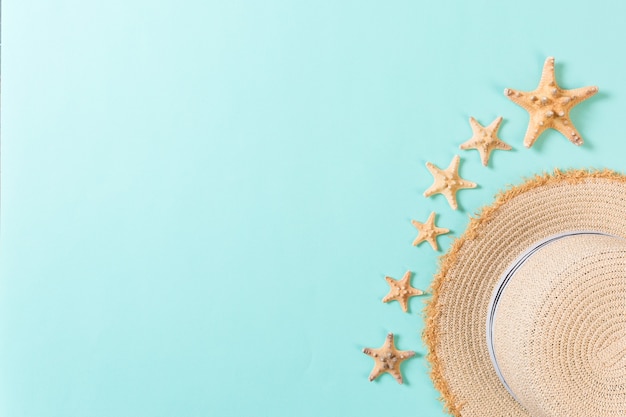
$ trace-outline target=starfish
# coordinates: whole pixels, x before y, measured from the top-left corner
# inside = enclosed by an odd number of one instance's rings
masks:
[[[435,219],[436,213],[432,211],[430,215],[425,223],[421,223],[414,220],[411,221],[414,226],[418,229],[419,233],[415,240],[413,242],[413,246],[416,246],[422,242],[427,241],[435,251],[439,250],[436,238],[439,235],[449,233],[449,229],[444,228],[440,228],[435,225]]]
[[[522,92],[508,88],[503,91],[508,98],[528,111],[530,115],[529,125],[524,138],[524,145],[529,148],[546,129],[551,128],[557,130],[573,143],[582,146],[583,140],[571,121],[569,114],[571,109],[576,105],[597,93],[599,88],[595,86],[584,87],[571,90],[561,89],[556,82],[554,61],[554,57],[548,57],[545,61],[539,85],[533,92]]]
[[[430,162],[425,163],[428,169],[434,177],[434,184],[423,193],[426,198],[439,193],[444,195],[448,201],[452,209],[456,210],[458,207],[456,199],[456,194],[460,189],[477,187],[475,183],[464,180],[459,176],[458,171],[460,161],[460,157],[456,155],[446,170],[442,170]]]
[[[388,276],[385,277],[391,289],[388,295],[384,297],[382,301],[386,303],[390,301],[395,300],[399,302],[404,312],[408,312],[408,301],[410,297],[422,295],[423,291],[412,287],[410,283],[411,271],[407,271],[401,280],[396,280]]]
[[[403,384],[403,379],[400,370],[400,364],[405,360],[415,355],[415,351],[400,351],[395,348],[394,343],[394,337],[393,333],[389,333],[383,346],[377,349],[365,348],[364,347],[363,352],[371,357],[375,360],[375,365],[368,379],[372,381],[382,374],[387,373],[391,374],[396,380],[398,383]]]
[[[497,136],[497,132],[502,121],[502,117],[499,117],[488,126],[484,127],[477,122],[473,117],[470,117],[470,122],[473,132],[472,138],[460,145],[460,149],[466,150],[469,149],[477,149],[480,153],[482,164],[487,166],[490,155],[492,151],[497,149],[504,150],[512,150],[511,146],[500,140]]]

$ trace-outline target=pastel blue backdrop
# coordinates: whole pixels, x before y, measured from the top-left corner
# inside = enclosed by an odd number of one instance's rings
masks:
[[[3,1],[0,280],[0,415],[9,417],[272,416],[444,416],[429,378],[421,336],[423,298],[412,298],[407,315],[397,303],[381,303],[388,290],[384,275],[400,278],[407,269],[415,272],[412,285],[426,290],[436,269],[438,255],[427,244],[412,247],[416,232],[410,220],[423,221],[436,210],[439,225],[453,231],[438,241],[444,250],[464,229],[470,215],[491,201],[496,191],[535,173],[570,167],[607,167],[625,171],[626,61],[618,44],[626,35],[624,2],[551,1],[375,1],[39,0]],[[535,89],[545,57],[556,56],[558,81],[566,89],[598,84],[601,93],[575,108],[571,115],[586,143],[577,148],[553,130],[543,135],[531,150],[521,146],[529,115],[503,96],[503,88]],[[481,186],[459,192],[460,210],[451,210],[442,195],[427,199],[421,195],[433,180],[424,163],[446,167],[456,153],[462,156],[461,175]],[[373,362],[360,349],[380,346],[387,332],[397,334],[397,347],[419,352],[402,366],[406,384],[398,385],[389,374],[369,383]],[[486,125],[500,115],[505,118],[499,136],[514,147],[513,152],[495,151],[488,167],[482,167],[477,151],[459,151],[458,145],[471,137],[470,115]]]

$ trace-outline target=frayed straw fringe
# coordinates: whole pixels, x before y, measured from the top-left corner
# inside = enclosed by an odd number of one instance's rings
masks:
[[[424,310],[425,316],[425,328],[422,335],[423,341],[428,349],[427,360],[430,366],[430,375],[435,387],[441,394],[440,400],[444,403],[445,410],[456,417],[460,417],[463,403],[457,399],[451,391],[442,373],[442,365],[437,355],[437,347],[439,342],[438,321],[442,313],[439,307],[439,292],[452,265],[456,264],[459,253],[464,243],[478,237],[484,225],[488,223],[501,206],[518,196],[538,187],[558,183],[563,181],[569,184],[574,184],[586,181],[590,179],[606,179],[626,183],[626,177],[619,173],[608,169],[596,170],[575,169],[564,171],[555,168],[553,174],[539,174],[526,180],[521,184],[500,192],[496,196],[493,204],[482,208],[474,217],[470,217],[470,221],[465,232],[453,242],[447,253],[439,259],[439,272],[435,274],[433,281],[428,291],[432,295]]]

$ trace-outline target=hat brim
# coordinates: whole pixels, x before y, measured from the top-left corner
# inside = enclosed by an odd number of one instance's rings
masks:
[[[436,388],[441,394],[446,410],[455,416],[472,417],[490,417],[501,415],[516,417],[532,417],[510,395],[500,381],[492,365],[486,342],[486,317],[493,290],[504,271],[520,254],[537,242],[554,235],[573,230],[590,230],[626,237],[626,176],[609,170],[596,171],[574,170],[563,172],[556,170],[553,174],[539,175],[498,194],[492,204],[482,209],[479,215],[471,220],[464,234],[454,241],[447,253],[442,257],[439,272],[435,275],[431,288],[432,297],[426,307],[426,325],[422,336],[429,351],[427,358],[431,367],[431,377]]]

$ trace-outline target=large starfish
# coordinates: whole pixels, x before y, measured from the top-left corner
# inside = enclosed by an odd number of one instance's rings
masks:
[[[469,149],[477,149],[480,153],[482,164],[487,166],[490,155],[492,151],[497,149],[504,150],[512,150],[511,146],[497,138],[497,132],[502,121],[502,117],[499,117],[488,126],[484,127],[472,117],[470,117],[470,124],[473,131],[473,136],[467,141],[460,145],[460,149],[466,150]]]
[[[403,384],[403,379],[400,370],[400,364],[405,360],[415,355],[415,351],[401,351],[396,349],[394,345],[394,337],[393,333],[389,333],[383,346],[377,349],[365,348],[364,347],[363,352],[371,357],[375,360],[374,368],[369,376],[369,380],[372,381],[382,374],[387,373],[391,374],[396,380],[398,383]]]
[[[439,235],[449,233],[449,229],[444,228],[440,228],[435,225],[435,219],[436,213],[432,211],[430,215],[425,223],[421,223],[414,220],[411,221],[414,226],[418,229],[419,233],[415,240],[413,242],[413,246],[416,246],[422,242],[427,241],[435,251],[439,250],[436,238]]]
[[[458,171],[460,161],[460,157],[456,155],[446,170],[442,170],[430,162],[425,163],[428,169],[434,177],[434,183],[424,193],[425,198],[439,193],[444,195],[453,209],[456,210],[458,207],[456,199],[456,194],[460,189],[469,188],[474,188],[477,186],[475,183],[464,180],[459,176]]]
[[[410,281],[411,275],[411,271],[407,271],[401,280],[396,280],[388,276],[384,277],[390,286],[390,292],[381,300],[385,303],[394,300],[398,301],[401,305],[402,309],[405,313],[408,312],[408,301],[410,297],[422,295],[424,292],[411,286]]]
[[[549,56],[545,61],[539,85],[533,92],[523,92],[507,88],[503,91],[507,97],[527,110],[530,115],[529,125],[524,138],[525,147],[531,147],[542,133],[549,128],[557,130],[573,143],[582,146],[583,140],[571,121],[569,114],[571,109],[576,105],[597,93],[599,88],[595,86],[584,87],[571,90],[561,89],[556,82],[554,58]]]

